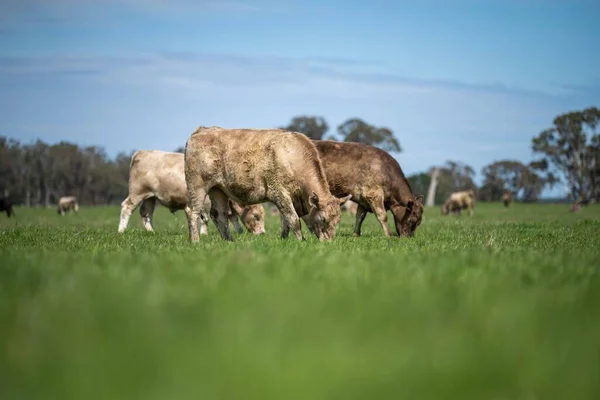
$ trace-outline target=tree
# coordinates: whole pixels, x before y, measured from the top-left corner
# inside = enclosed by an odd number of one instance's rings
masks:
[[[119,202],[127,196],[130,155],[120,153],[114,161],[109,158],[103,148],[93,146],[81,148],[72,143],[62,142],[52,145],[39,140],[31,144],[23,145],[16,140],[0,136],[0,191],[4,194],[8,194],[15,204],[49,206],[56,203],[59,197],[65,195],[77,195],[81,204],[109,204]]]
[[[431,169],[429,174],[426,174],[430,179],[429,185],[427,191],[427,195],[426,204],[429,208],[435,205],[435,195],[437,188],[440,169],[435,167]]]
[[[553,127],[545,130],[532,139],[532,148],[534,152],[542,155],[543,159],[533,165],[538,171],[554,174],[569,187],[572,198],[586,202],[593,198],[600,201],[600,136],[597,129],[600,121],[600,109],[593,107],[583,110],[562,114],[556,117],[553,122]]]
[[[294,117],[288,125],[284,127],[281,127],[281,129],[303,133],[311,139],[316,140],[321,140],[329,129],[328,125],[323,117],[315,116],[309,116],[303,115]]]
[[[394,152],[401,152],[402,150],[398,140],[394,137],[393,133],[389,128],[383,127],[377,127],[369,124],[358,118],[352,118],[339,125],[337,129],[339,135],[343,141],[350,142],[357,142],[378,147],[384,150]]]
[[[407,178],[410,186],[414,193],[426,193],[428,189],[431,180],[431,176],[426,173],[417,173],[419,174],[414,174],[408,177]]]
[[[184,146],[180,146],[174,150],[174,152],[181,153],[185,153],[185,148]]]
[[[508,191],[512,192],[514,196],[519,198],[523,201],[536,201],[546,185],[552,185],[557,181],[551,173],[544,176],[537,173],[534,166],[541,167],[541,165],[535,163],[527,165],[515,160],[502,160],[491,163],[482,169],[482,173],[484,177],[484,181],[479,193],[479,198],[483,200],[492,201],[496,201],[500,200],[504,192]]]

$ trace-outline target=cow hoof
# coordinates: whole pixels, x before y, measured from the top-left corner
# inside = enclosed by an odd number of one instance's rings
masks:
[[[353,233],[353,237],[360,237],[360,234],[358,233]]]

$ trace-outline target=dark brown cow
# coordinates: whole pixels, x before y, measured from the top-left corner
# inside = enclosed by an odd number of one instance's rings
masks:
[[[341,215],[340,205],[349,198],[338,199],[330,193],[326,176],[321,165],[318,153],[313,143],[304,134],[277,129],[227,129],[214,127],[199,127],[187,140],[185,152],[185,174],[191,211],[190,224],[190,239],[193,243],[199,240],[197,224],[199,218],[208,219],[204,206],[204,200],[207,193],[211,201],[210,216],[218,227],[223,239],[232,241],[226,217],[227,198],[231,199],[242,205],[256,204],[268,201],[274,203],[282,215],[282,238],[287,238],[291,228],[298,240],[303,240],[299,217],[307,215],[319,240],[329,240],[334,238]]]
[[[3,197],[1,198],[0,199],[0,213],[2,212],[6,212],[7,217],[15,216],[12,203],[8,197]]]
[[[386,236],[390,236],[387,220],[387,210],[391,210],[394,217],[396,232],[399,236],[413,236],[416,229],[422,221],[423,209],[423,195],[415,196],[398,162],[384,150],[371,146],[359,143],[322,140],[313,140],[326,173],[330,191],[336,197],[352,196],[352,201],[357,204],[354,236],[361,236],[361,226],[368,211],[375,214],[383,229]]]

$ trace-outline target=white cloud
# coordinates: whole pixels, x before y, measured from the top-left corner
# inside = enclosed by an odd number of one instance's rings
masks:
[[[154,53],[147,54],[106,57],[95,55],[52,55],[44,57],[0,58],[0,105],[9,117],[0,122],[2,132],[16,132],[26,138],[36,134],[23,126],[52,126],[52,130],[36,130],[46,141],[65,139],[105,145],[110,153],[142,147],[171,150],[181,145],[197,125],[219,125],[227,127],[271,127],[286,124],[292,116],[305,113],[325,116],[334,134],[337,125],[351,117],[359,117],[373,124],[392,128],[405,151],[397,155],[406,173],[410,174],[450,160],[462,160],[479,172],[482,166],[497,159],[511,157],[525,162],[531,159],[530,138],[549,125],[556,114],[584,103],[583,99],[493,85],[445,81],[434,81],[363,72],[363,64],[352,60],[300,59],[277,57],[250,57],[198,54]]]

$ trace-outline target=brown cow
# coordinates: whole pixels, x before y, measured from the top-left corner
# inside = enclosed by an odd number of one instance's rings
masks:
[[[78,203],[76,197],[74,196],[64,196],[59,199],[58,204],[57,210],[58,214],[59,214],[64,216],[67,212],[71,210],[74,211],[77,215],[79,208]]]
[[[474,212],[473,210],[474,206],[474,190],[467,190],[465,191],[455,192],[450,195],[446,201],[441,207],[442,215],[446,215],[450,213],[456,213],[460,214],[463,209],[469,209],[469,215],[472,216]]]
[[[503,204],[504,202],[505,207],[509,207],[513,200],[513,196],[512,192],[508,191],[507,191],[503,194],[502,198]]]
[[[329,191],[326,176],[321,165],[317,151],[313,143],[304,134],[277,129],[227,129],[214,127],[199,127],[187,140],[185,152],[185,173],[191,210],[190,225],[190,239],[193,243],[199,240],[197,222],[199,217],[208,219],[203,208],[204,197],[208,194],[212,203],[210,216],[218,227],[223,239],[232,241],[225,215],[227,197],[243,205],[248,205],[269,201],[275,204],[281,213],[282,224],[281,237],[288,238],[290,228],[299,240],[303,240],[299,216],[307,216],[314,229],[314,234],[321,240],[333,240],[341,215],[340,205],[350,198],[337,199]]]
[[[354,236],[361,236],[361,226],[368,211],[375,214],[383,229],[386,236],[391,236],[387,222],[387,210],[391,210],[394,217],[396,231],[399,236],[413,236],[416,229],[422,221],[423,209],[423,195],[415,196],[398,163],[392,156],[382,149],[359,143],[322,140],[313,140],[327,177],[331,193],[338,197],[352,195],[352,201],[357,204]]]
[[[122,203],[122,208],[118,232],[122,233],[127,227],[129,219],[133,211],[141,204],[140,211],[144,227],[148,231],[153,231],[152,220],[155,207],[157,201],[173,213],[183,209],[189,218],[189,207],[187,207],[187,191],[184,170],[184,154],[154,150],[141,150],[134,153],[131,160],[129,183],[129,195]],[[228,202],[228,217],[238,233],[243,233],[243,229],[239,222],[239,218],[250,233],[264,234],[264,208],[260,205],[242,207],[232,202]],[[207,234],[207,224],[201,223],[200,234]],[[207,207],[210,207],[210,200],[206,197]]]

